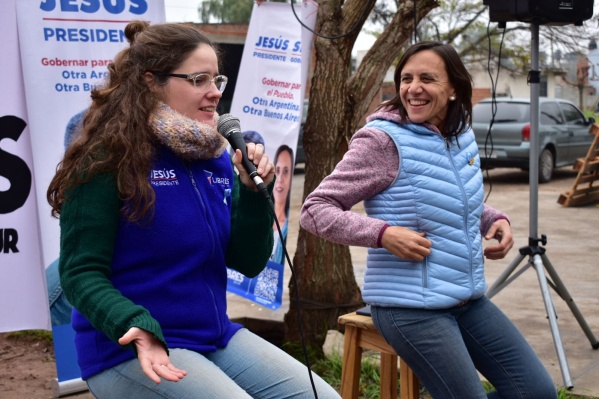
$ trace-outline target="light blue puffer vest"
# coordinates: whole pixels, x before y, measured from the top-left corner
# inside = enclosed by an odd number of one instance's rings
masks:
[[[400,125],[386,120],[376,120],[368,123],[367,127],[375,127],[387,133],[394,140],[400,155],[400,170],[397,178],[388,188],[364,202],[366,212],[371,217],[384,220],[391,226],[402,226],[425,234],[432,243],[430,255],[422,262],[402,260],[382,248],[369,248],[364,285],[362,295],[366,303],[379,306],[436,309],[449,308],[464,301],[481,297],[486,291],[481,240],[480,221],[483,208],[484,190],[477,145],[471,129],[459,136],[459,147],[454,139],[448,147],[443,137],[421,125],[411,124]]]

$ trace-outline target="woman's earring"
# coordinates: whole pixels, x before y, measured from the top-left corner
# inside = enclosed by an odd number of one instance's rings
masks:
[[[449,99],[451,101],[455,101],[456,97],[454,96],[450,96]]]

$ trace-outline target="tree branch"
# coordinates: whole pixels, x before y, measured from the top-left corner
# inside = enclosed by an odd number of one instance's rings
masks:
[[[366,111],[370,102],[360,102],[355,99],[362,98],[373,98],[379,88],[388,69],[399,54],[399,51],[410,36],[414,29],[413,8],[413,1],[401,0],[397,11],[392,20],[365,55],[363,60],[369,60],[360,65],[353,76],[348,81],[348,90],[349,100],[354,104],[358,105],[354,111],[355,125]],[[435,0],[425,0],[417,3],[417,10],[418,22],[424,18],[430,11],[440,4]]]

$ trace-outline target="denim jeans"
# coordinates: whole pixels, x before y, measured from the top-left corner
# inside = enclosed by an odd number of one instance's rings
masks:
[[[137,359],[127,361],[92,377],[86,380],[90,391],[95,397],[102,399],[112,398],[145,399],[163,398],[182,399],[192,398],[223,399],[264,398],[276,399],[291,398],[314,398],[307,367],[283,351],[246,329],[241,329],[233,337],[227,347],[208,354],[201,354],[185,349],[170,349],[170,359],[175,366],[186,371],[187,375],[177,383],[164,381],[157,385],[144,374]],[[320,377],[312,373],[313,378],[319,399],[340,398],[339,394]]]
[[[413,370],[434,399],[444,399],[448,398],[463,399],[502,398],[509,399],[528,398],[548,399],[557,398],[556,388],[549,374],[529,344],[515,326],[487,297],[483,296],[464,305],[442,310],[430,310],[403,308],[372,307],[373,323],[386,340]],[[484,392],[477,370],[495,387],[495,391],[488,394]]]
[[[66,324],[70,324],[71,320],[72,305],[69,303],[64,294],[60,283],[60,279],[58,269],[58,258],[45,269],[48,292],[48,296],[51,319],[52,326],[58,326]]]

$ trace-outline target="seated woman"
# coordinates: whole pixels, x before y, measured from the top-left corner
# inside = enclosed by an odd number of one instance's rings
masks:
[[[228,144],[216,129],[218,104],[228,79],[219,73],[217,50],[205,35],[185,24],[150,24],[133,20],[124,29],[130,45],[115,56],[105,85],[92,90],[92,105],[84,117],[82,137],[69,146],[46,194],[55,215],[60,215],[61,241],[59,272],[65,295],[74,307],[72,322],[79,366],[92,394],[98,398],[312,398],[316,389],[320,398],[339,398],[338,393],[318,376],[310,376],[305,366],[278,348],[230,320],[226,312],[227,265],[251,277],[263,270],[273,247],[272,219],[267,204],[243,166],[239,149],[230,157],[226,150]],[[261,145],[247,144],[248,157],[271,192],[275,169]]]

